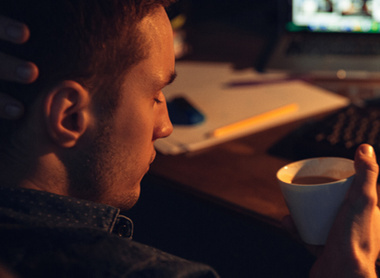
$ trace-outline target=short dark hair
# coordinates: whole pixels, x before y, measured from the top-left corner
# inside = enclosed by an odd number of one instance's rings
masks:
[[[40,73],[38,80],[34,83],[29,85],[24,85],[8,82],[0,82],[0,91],[8,92],[25,104],[26,108],[35,99],[36,95],[63,80],[76,80],[94,93],[94,98],[103,105],[104,112],[112,111],[117,102],[118,96],[117,92],[120,86],[121,76],[133,65],[148,55],[149,46],[139,32],[136,26],[139,21],[156,7],[161,5],[165,7],[171,4],[174,0],[14,0],[0,2],[0,10],[3,15],[19,20],[27,24],[31,31],[30,40],[24,45],[17,46],[4,42],[0,42],[0,51],[34,62],[39,67]]]

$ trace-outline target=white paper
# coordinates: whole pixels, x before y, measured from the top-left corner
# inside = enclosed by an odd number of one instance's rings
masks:
[[[171,85],[165,89],[164,93],[168,100],[177,96],[183,96],[187,99],[206,116],[206,120],[201,124],[190,126],[175,125],[172,135],[167,138],[158,140],[155,144],[158,151],[165,154],[176,154],[197,150],[227,141],[235,138],[316,114],[348,105],[348,99],[302,81],[286,81],[278,83],[266,83],[259,85],[230,87],[226,85],[231,82],[253,80],[261,81],[285,77],[283,76],[257,74],[252,70],[236,71],[228,64],[218,63],[182,62],[177,64],[176,70],[178,75],[177,80]],[[299,108],[297,111],[264,121],[221,137],[209,137],[210,132],[218,128],[294,103],[298,104]]]

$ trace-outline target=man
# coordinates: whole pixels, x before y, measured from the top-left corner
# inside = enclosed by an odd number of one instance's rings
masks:
[[[216,275],[211,268],[182,260],[114,235],[131,236],[131,222],[120,214],[118,208],[129,209],[136,201],[139,194],[139,183],[154,158],[153,141],[170,134],[172,128],[167,116],[165,100],[160,90],[174,79],[174,58],[170,25],[163,8],[166,1],[135,1],[153,5],[145,6],[143,15],[136,6],[135,24],[140,35],[139,40],[130,40],[131,33],[125,33],[125,14],[120,13],[115,32],[108,33],[89,24],[106,24],[116,17],[118,11],[133,11],[120,6],[124,1],[55,0],[54,4],[45,2],[51,20],[61,13],[71,20],[66,22],[62,36],[68,35],[83,40],[87,51],[87,43],[96,41],[93,53],[80,52],[86,59],[80,63],[66,59],[67,72],[58,77],[50,71],[62,60],[46,61],[44,55],[33,57],[38,49],[28,52],[31,56],[23,55],[23,47],[19,48],[20,52],[12,52],[12,48],[3,48],[8,52],[36,63],[40,70],[40,76],[35,86],[20,87],[5,83],[1,91],[11,93],[26,104],[26,117],[16,122],[4,121],[0,174],[0,221],[1,261],[21,277],[27,275],[34,277],[65,277],[69,276],[108,277],[138,276],[159,277],[189,276],[194,277],[212,277]],[[337,218],[325,248],[311,271],[312,277],[375,277],[375,263],[380,247],[380,217],[377,205],[376,182],[378,170],[375,154],[370,146],[364,145],[357,150],[356,161],[357,177]],[[16,4],[12,13],[5,14],[28,23],[32,34],[38,33],[28,15],[38,14],[37,21],[46,14],[26,9],[27,15],[18,16],[16,12],[21,7],[27,7],[26,1]],[[108,62],[120,59],[120,64],[129,55],[136,58],[116,74]],[[142,43],[134,55],[123,52],[124,47],[116,48],[115,38],[125,47]],[[80,28],[72,14],[74,10],[78,20],[93,32],[90,36],[83,30],[75,37],[75,27]],[[30,45],[46,46],[43,32]],[[19,94],[23,89],[36,94],[36,100],[29,100],[28,95]],[[103,62],[96,60],[92,53],[109,55]],[[102,96],[104,89],[115,94],[115,98],[108,99],[109,95]],[[71,50],[56,45],[64,53]],[[71,66],[71,62],[80,67],[82,72]],[[56,30],[52,28],[50,35],[54,38]],[[93,62],[98,63],[96,68],[89,67]],[[29,1],[31,6],[36,5],[37,1]],[[82,5],[91,5],[91,14],[87,7]]]
[[[154,141],[171,133],[172,127],[168,117],[165,100],[161,90],[175,78],[172,30],[164,8],[171,1],[115,1],[109,0],[89,1],[83,0],[21,1],[0,4],[1,10],[8,15],[25,21],[34,34],[22,49],[16,47],[9,51],[25,59],[35,61],[40,70],[38,80],[31,85],[23,86],[4,82],[0,85],[25,105],[25,117],[15,122],[2,121],[1,126],[8,131],[2,135],[0,178],[1,182],[0,234],[2,250],[0,260],[18,275],[29,277],[107,277],[144,276],[163,277],[192,275],[210,277],[215,276],[213,270],[205,266],[188,262],[136,243],[128,239],[131,235],[131,222],[125,217],[119,215],[120,209],[128,209],[134,205],[139,195],[141,180],[155,156]]]

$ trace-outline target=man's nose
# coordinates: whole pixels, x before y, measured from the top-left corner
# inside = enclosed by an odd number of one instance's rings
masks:
[[[168,137],[173,131],[173,126],[170,120],[167,107],[166,101],[164,101],[159,105],[161,105],[154,133],[153,139],[156,140],[162,138]]]

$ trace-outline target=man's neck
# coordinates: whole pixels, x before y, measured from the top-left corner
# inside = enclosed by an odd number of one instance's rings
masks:
[[[33,161],[25,157],[23,159],[12,156],[6,156],[1,159],[0,164],[0,186],[9,186],[33,189],[63,195],[67,195],[68,191],[68,179],[62,163],[61,163],[54,153],[50,153],[41,156]]]

